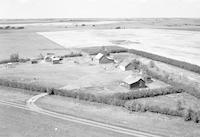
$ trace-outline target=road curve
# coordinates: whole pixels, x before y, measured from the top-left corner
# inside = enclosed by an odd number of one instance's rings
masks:
[[[70,115],[62,114],[58,113],[43,109],[38,107],[35,103],[38,99],[43,97],[49,94],[45,93],[41,93],[41,94],[34,96],[27,101],[27,105],[30,110],[46,115],[56,118],[57,118],[73,122],[82,124],[87,125],[94,127],[100,128],[112,131],[119,133],[120,133],[133,136],[142,137],[162,137],[160,136],[151,134],[135,130],[131,129],[127,129],[122,127],[112,125],[99,122],[91,120],[75,117]]]

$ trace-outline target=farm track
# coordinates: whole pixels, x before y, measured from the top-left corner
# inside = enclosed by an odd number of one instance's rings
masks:
[[[162,137],[160,136],[151,134],[140,131],[125,128],[108,124],[95,121],[82,118],[75,117],[70,115],[62,114],[54,112],[40,108],[36,105],[35,104],[36,101],[41,98],[49,94],[46,93],[43,93],[32,97],[27,101],[27,105],[21,105],[17,103],[14,103],[6,101],[0,100],[0,104],[9,106],[25,110],[30,111],[36,112],[41,114],[55,118],[64,120],[80,124],[89,126],[103,129],[114,132],[127,135],[138,137]]]

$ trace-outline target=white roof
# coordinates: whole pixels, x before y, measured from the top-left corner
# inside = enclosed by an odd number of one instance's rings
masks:
[[[94,57],[99,60],[100,59],[105,55],[101,53],[99,53]]]
[[[56,61],[61,59],[59,58],[55,57],[57,58],[52,58],[52,61]]]

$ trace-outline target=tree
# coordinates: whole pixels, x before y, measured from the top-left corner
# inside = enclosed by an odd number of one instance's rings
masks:
[[[10,61],[13,62],[18,62],[19,60],[19,54],[17,53],[13,53],[15,54],[11,54],[10,57]]]

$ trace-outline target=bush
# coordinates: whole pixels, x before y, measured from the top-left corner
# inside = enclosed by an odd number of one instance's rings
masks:
[[[150,61],[149,64],[150,68],[154,68],[155,66],[155,65],[154,61]]]
[[[103,45],[102,47],[98,46],[96,47],[91,47],[81,48],[82,51],[88,53],[90,55],[96,55],[102,51]],[[117,46],[106,46],[107,53],[109,54],[112,53],[116,53],[127,52],[129,51],[125,48]]]
[[[132,91],[125,93],[115,93],[113,96],[121,100],[129,100],[141,98],[152,97],[162,95],[172,94],[184,92],[184,90],[178,88],[172,87],[165,87],[167,88],[153,89],[146,89],[140,90],[142,89]]]
[[[10,61],[13,62],[18,62],[19,60],[19,55],[16,53],[12,54],[10,56]]]
[[[121,29],[121,27],[119,26],[117,27],[114,28],[116,29]]]
[[[145,71],[146,74],[154,78],[165,82],[166,83],[171,85],[178,89],[183,90],[183,92],[186,92],[191,95],[199,99],[200,99],[200,93],[198,89],[194,86],[190,84],[191,85],[187,84],[187,85],[176,81],[176,80],[171,79],[168,73],[165,72],[165,75],[161,75],[157,73],[150,70],[150,68],[149,70],[147,66],[142,64],[141,67],[143,71]]]
[[[182,111],[175,110],[168,108],[162,108],[158,106],[150,106],[147,104],[142,104],[137,102],[133,100],[131,101],[129,101],[125,103],[124,107],[127,109],[131,111],[135,111],[138,112],[138,111],[143,112],[147,111],[155,113],[166,114],[164,115],[178,116],[182,116]]]

